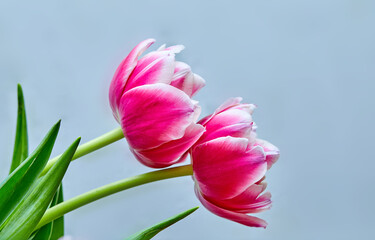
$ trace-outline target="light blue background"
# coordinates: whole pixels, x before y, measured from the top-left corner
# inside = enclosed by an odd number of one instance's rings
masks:
[[[259,107],[254,115],[260,137],[268,140],[281,148],[281,158],[267,175],[268,189],[273,193],[273,209],[259,215],[270,223],[266,230],[245,227],[215,216],[202,207],[191,216],[158,235],[155,239],[368,239],[374,236],[375,215],[374,168],[374,142],[375,18],[375,2],[368,0],[326,0],[304,1],[299,0],[217,1],[171,1],[103,1],[97,4],[89,1],[0,1],[0,179],[5,178],[10,164],[16,120],[16,83],[22,83],[26,99],[31,150],[35,147],[52,124],[61,118],[62,125],[54,153],[58,154],[78,136],[87,141],[117,127],[110,110],[107,98],[108,86],[117,65],[138,42],[149,37],[157,38],[156,46],[163,44],[184,44],[187,48],[176,58],[190,64],[194,71],[206,79],[207,85],[195,98],[201,102],[204,115],[209,114],[226,99],[233,96],[243,96],[246,102],[256,103]],[[108,197],[66,215],[66,233],[80,239],[122,239],[132,233],[200,203],[194,196],[192,178],[187,177],[147,185]],[[134,160],[123,140],[107,148],[80,159],[72,164],[65,178],[65,195],[67,199],[102,185],[150,170]]]

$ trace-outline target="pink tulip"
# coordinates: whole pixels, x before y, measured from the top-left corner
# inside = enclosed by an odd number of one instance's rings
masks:
[[[170,166],[185,159],[189,148],[197,141],[204,131],[204,127],[196,123],[200,113],[200,108],[196,102],[190,98],[205,85],[205,81],[199,76],[193,73],[187,64],[175,61],[175,55],[185,47],[178,45],[166,48],[162,46],[157,51],[153,51],[138,59],[142,54],[155,40],[148,39],[138,44],[122,62],[117,69],[110,86],[109,97],[114,117],[121,125],[125,136],[135,157],[142,163],[150,167],[158,168]]]
[[[248,226],[257,227],[266,227],[267,223],[262,219],[246,214],[253,213],[257,213],[271,208],[271,194],[267,192],[263,193],[267,184],[263,182],[266,172],[277,160],[279,156],[279,150],[271,144],[263,140],[256,139],[255,128],[251,115],[256,106],[249,104],[240,104],[241,98],[235,98],[228,101],[218,108],[213,114],[202,119],[199,123],[205,127],[206,131],[192,148],[191,151],[195,185],[195,191],[198,198],[207,209],[217,215]]]

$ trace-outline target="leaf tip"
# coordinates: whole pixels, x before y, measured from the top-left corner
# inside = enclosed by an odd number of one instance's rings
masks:
[[[17,84],[17,89],[18,91],[22,91],[22,87],[20,83]]]
[[[54,127],[59,128],[60,128],[61,124],[61,119],[59,119],[55,125],[54,126]]]
[[[21,84],[18,83],[17,86],[17,90],[19,104],[20,103],[24,104],[23,103],[23,98],[24,100],[23,94],[23,90]]]
[[[81,140],[81,137],[78,137],[74,142],[73,144],[78,146]]]

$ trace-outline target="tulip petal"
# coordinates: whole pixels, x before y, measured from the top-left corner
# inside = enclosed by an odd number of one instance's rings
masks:
[[[222,112],[230,108],[232,108],[239,105],[242,100],[242,98],[241,97],[237,97],[235,98],[231,98],[227,100],[221,105],[216,109],[214,113],[200,120],[198,123],[202,125],[206,125],[212,118],[221,112]]]
[[[190,66],[185,63],[181,62],[176,62],[175,70],[171,84],[173,86],[183,91],[188,95],[191,97],[196,94],[198,90],[205,86],[205,82],[203,78],[198,75],[191,72],[191,70]]]
[[[150,167],[157,168],[167,167],[173,164],[183,161],[188,156],[185,154],[191,147],[199,138],[203,133],[205,131],[204,127],[198,124],[192,123],[186,130],[185,134],[182,138],[168,142],[159,146],[158,147],[146,150],[133,151],[133,152],[138,160],[145,165]]]
[[[248,139],[243,138],[223,137],[200,144],[193,148],[192,153],[192,158],[194,175],[203,194],[211,198],[226,199],[235,197],[244,191],[251,185],[260,180],[265,174],[267,169],[267,165],[262,147],[255,147],[248,150]]]
[[[269,169],[271,168],[273,164],[277,161],[280,155],[279,150],[277,147],[265,140],[260,139],[256,139],[255,145],[261,146],[263,148],[266,155],[267,167]]]
[[[236,98],[231,98],[227,100],[221,105],[219,106],[215,112],[216,114],[223,111],[227,109],[235,106],[239,104],[243,100],[242,97],[234,97]]]
[[[134,88],[123,95],[120,106],[121,124],[126,138],[133,149],[140,150],[154,148],[163,144],[169,141],[178,139],[183,137],[187,128],[193,121],[195,107],[190,98],[183,92],[169,85],[158,83],[157,84],[147,85]]]
[[[261,212],[270,208],[272,203],[271,198],[271,194],[268,192],[261,195],[265,188],[265,184],[253,184],[241,194],[233,198],[223,200],[209,199],[212,203],[228,210],[244,213],[256,213]]]
[[[168,51],[153,51],[140,59],[137,64],[130,76],[125,87],[125,92],[135,87],[148,84],[159,83],[163,83],[170,84],[172,80],[173,75],[175,66],[175,56],[172,52]]]
[[[215,214],[219,216],[236,222],[250,227],[261,227],[266,228],[267,224],[267,222],[259,218],[252,216],[246,215],[246,214],[228,210],[215,205],[204,198],[197,187],[195,187],[195,192],[198,198],[203,205],[210,211]]]
[[[124,92],[126,83],[129,76],[136,66],[138,57],[150,46],[156,41],[153,39],[147,39],[138,44],[120,64],[117,69],[113,77],[110,87],[109,94],[110,104],[115,117],[119,121],[120,119],[117,111],[118,111],[119,102]]]
[[[246,112],[239,109],[232,108],[225,111],[218,113],[216,116],[212,117],[210,121],[206,122],[205,126],[207,130],[206,132],[199,141],[199,143],[209,141],[216,138],[228,136],[244,138],[250,138],[250,134],[252,130],[252,126],[253,122],[251,115]]]
[[[185,47],[184,45],[174,45],[172,46],[171,46],[167,48],[164,49],[164,51],[171,51],[173,53],[179,53],[186,48]]]

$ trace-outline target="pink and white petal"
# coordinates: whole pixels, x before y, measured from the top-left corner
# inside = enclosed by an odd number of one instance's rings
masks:
[[[255,122],[253,122],[252,127],[252,131],[250,133],[249,139],[250,145],[255,145],[256,143],[257,137],[256,139],[257,135],[256,130],[257,126],[256,126]]]
[[[206,85],[206,81],[199,75],[194,73],[193,76],[194,77],[193,84],[192,92],[191,96],[193,96],[202,88]]]
[[[110,104],[115,117],[119,120],[117,112],[118,108],[119,102],[124,92],[126,83],[129,76],[136,66],[137,65],[137,61],[139,57],[149,46],[156,41],[153,39],[148,39],[139,43],[119,65],[114,75],[110,86],[109,95]]]
[[[265,140],[260,139],[256,139],[255,144],[256,145],[261,146],[264,150],[266,155],[266,159],[268,168],[269,170],[276,161],[277,161],[280,155],[279,149],[277,147]]]
[[[157,51],[161,51],[165,50],[166,46],[166,44],[162,44],[157,50]]]
[[[251,227],[261,227],[266,228],[267,224],[267,222],[259,218],[252,216],[247,215],[243,213],[240,213],[228,210],[215,205],[212,203],[206,200],[199,191],[199,190],[196,186],[195,191],[195,192],[198,198],[203,205],[210,211],[215,214],[219,216],[238,223]]]
[[[137,65],[134,69],[129,78],[125,87],[125,92],[135,87],[148,84],[161,83],[170,84],[172,80],[173,75],[175,66],[175,58],[174,54],[166,51],[153,51],[142,58],[138,61]]]
[[[143,150],[157,147],[167,142],[181,138],[184,136],[186,129],[193,121],[195,107],[190,98],[183,92],[169,85],[158,83],[157,84],[145,85],[134,88],[123,95],[120,106],[121,124],[125,136],[131,147],[137,150]]]
[[[244,111],[245,111],[251,115],[252,115],[254,111],[257,107],[257,105],[253,104],[240,104],[234,107],[236,109],[240,109]]]
[[[175,63],[174,76],[173,74],[172,84],[174,80],[175,81],[179,81],[181,79],[185,78],[187,74],[191,72],[191,69],[189,65],[183,62],[177,61]]]
[[[191,70],[190,66],[185,63],[181,62],[176,62],[175,72],[172,80],[171,85],[183,91],[188,95],[191,97],[199,90],[203,87],[205,86],[205,82],[203,78],[198,75],[191,72]]]
[[[242,210],[238,210],[238,212],[247,213],[258,213],[268,210],[272,207],[272,202],[271,198],[272,196],[270,192],[266,192],[258,197],[252,204],[244,205]]]
[[[248,151],[248,140],[244,138],[223,137],[200,144],[193,148],[192,153],[192,159],[194,175],[203,194],[211,198],[224,199],[232,198],[240,194],[251,185],[258,181],[265,175],[267,167],[263,150],[261,147],[255,147]]]
[[[169,51],[176,54],[177,53],[179,53],[186,48],[185,47],[184,45],[174,45],[169,47],[168,47],[163,50],[165,51]]]
[[[251,115],[246,112],[239,109],[231,108],[219,113],[212,117],[211,120],[206,123],[205,126],[207,130],[206,132],[198,142],[203,142],[211,140],[220,137],[230,136],[234,137],[247,138],[249,139],[252,128],[252,119]]]
[[[134,151],[137,159],[141,161],[144,165],[155,168],[160,168],[167,167],[173,164],[183,161],[187,156],[186,152],[190,149],[193,144],[198,140],[205,130],[203,126],[193,123],[186,130],[185,134],[182,138],[168,142],[157,147],[151,149]]]
[[[242,98],[241,97],[237,97],[235,98],[231,98],[227,100],[221,105],[216,109],[214,113],[210,115],[205,117],[198,122],[200,124],[204,126],[215,116],[219,113],[223,111],[238,105],[242,100]]]
[[[236,98],[231,98],[227,100],[221,105],[216,109],[215,113],[218,113],[223,111],[229,108],[239,105],[242,100],[243,100],[242,97],[234,97]]]
[[[196,122],[198,119],[201,113],[201,106],[200,106],[198,101],[194,100],[191,100],[194,105],[194,109],[193,122]]]
[[[196,74],[194,74],[191,72],[189,72],[186,76],[178,78],[177,80],[173,81],[172,81],[171,85],[185,92],[185,93],[191,97],[195,95],[199,90],[205,86],[205,81],[201,77]]]
[[[233,198],[222,200],[218,199],[208,198],[207,199],[216,205],[220,206],[228,210],[245,213],[254,213],[263,211],[271,207],[271,197],[270,193],[266,193],[262,195],[261,194],[264,190],[265,185],[260,185],[254,184],[244,191],[244,192]]]
[[[204,126],[206,125],[213,116],[216,116],[213,114],[206,116],[197,122],[200,124]]]

